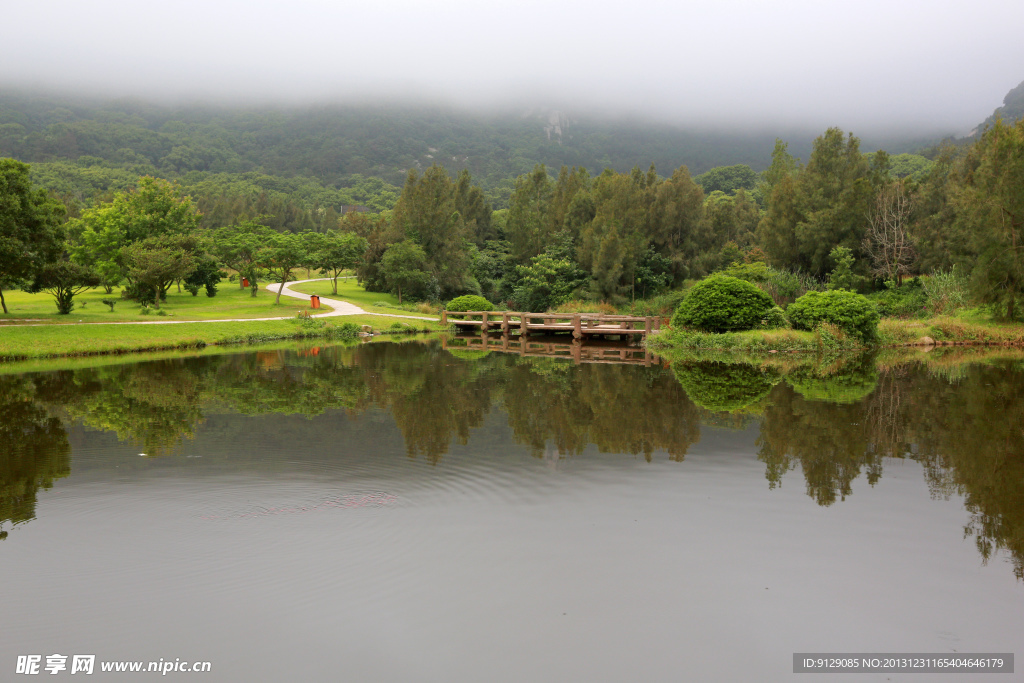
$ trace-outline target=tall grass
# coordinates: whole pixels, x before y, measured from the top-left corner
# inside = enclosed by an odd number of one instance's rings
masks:
[[[954,265],[949,271],[937,271],[922,282],[928,298],[928,305],[931,312],[937,315],[951,315],[969,305],[969,301],[967,277]]]

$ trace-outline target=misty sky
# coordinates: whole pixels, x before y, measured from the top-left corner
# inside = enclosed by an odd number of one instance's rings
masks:
[[[375,0],[180,0],[163,4],[120,0],[0,0],[4,26],[0,43],[0,85],[82,90],[165,99],[330,102],[375,97],[421,99],[475,105],[552,105],[580,115],[597,106],[615,112],[639,113],[679,123],[839,126],[852,129],[878,125],[964,133],[999,106],[1005,93],[1024,79],[1024,0],[843,0],[708,0],[704,2],[519,0],[497,3],[475,0]]]

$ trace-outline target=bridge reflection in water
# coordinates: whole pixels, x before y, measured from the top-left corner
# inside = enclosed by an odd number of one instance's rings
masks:
[[[505,334],[475,333],[442,337],[442,347],[447,350],[488,351],[517,354],[526,357],[550,357],[571,359],[576,364],[587,363],[620,364],[651,366],[661,364],[661,358],[644,348],[633,345],[627,340],[618,341],[606,340],[569,340],[564,336],[516,336]]]

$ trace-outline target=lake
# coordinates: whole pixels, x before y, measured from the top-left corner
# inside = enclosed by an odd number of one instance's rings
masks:
[[[835,680],[834,674],[793,674],[793,653],[1008,653],[1024,637],[1024,361],[1014,354],[814,358],[785,354],[759,361],[696,357],[654,363],[588,364],[413,341],[197,355],[136,361],[88,360],[22,374],[0,367],[0,560],[4,621],[0,669],[13,676],[20,656],[38,655],[42,675],[50,655],[66,656],[69,676],[74,655],[95,655],[95,680],[133,678],[99,670],[103,662],[211,663],[208,674],[169,672],[167,677],[219,681],[351,680],[412,681]],[[841,680],[887,680],[887,674],[853,675]],[[949,674],[942,681],[977,680],[977,676]]]

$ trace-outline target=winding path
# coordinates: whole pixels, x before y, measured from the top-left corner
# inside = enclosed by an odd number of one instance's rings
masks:
[[[364,315],[436,321],[440,318],[397,314],[392,314],[369,312],[349,302],[320,296],[320,303],[335,310],[310,316],[316,318],[351,315]],[[330,281],[330,278],[317,278],[305,280],[286,282],[281,291],[282,296],[289,296],[294,298],[309,299],[310,295],[291,290],[290,286],[309,282]],[[268,291],[276,293],[282,285],[276,284],[269,284],[265,287]]]
[[[200,323],[253,322],[294,319],[294,316],[279,316],[277,317],[216,319],[198,320],[167,320],[73,323],[42,323],[20,324],[14,323],[0,325],[0,327],[16,327],[74,325],[155,325]],[[369,315],[373,316],[438,321],[438,317],[430,317],[396,314],[374,313],[368,312],[353,304],[345,301],[320,297],[321,304],[332,308],[333,310],[309,316],[316,318],[355,315]],[[289,286],[310,282],[329,280],[329,277],[285,282],[280,295],[309,301],[310,295],[291,290]],[[281,285],[276,283],[265,285],[266,290],[276,294]]]

